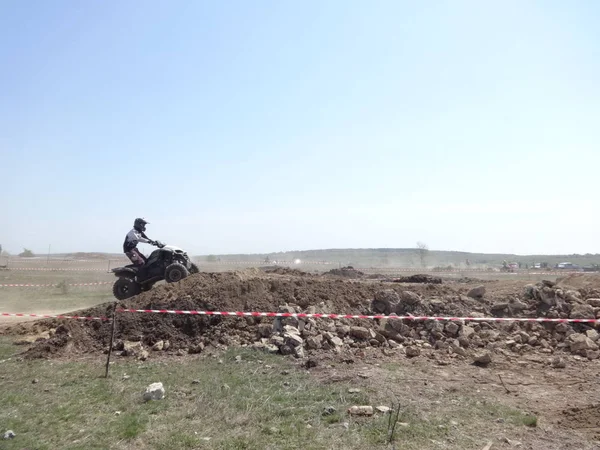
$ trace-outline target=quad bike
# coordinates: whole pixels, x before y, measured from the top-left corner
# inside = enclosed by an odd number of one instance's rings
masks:
[[[167,283],[172,283],[177,282],[185,278],[190,274],[198,273],[199,269],[197,265],[193,263],[185,251],[177,247],[165,245],[164,243],[157,242],[158,249],[151,253],[144,265],[140,266],[133,264],[112,269],[112,271],[118,278],[113,287],[113,292],[115,299],[122,300],[135,296],[141,292],[150,290],[155,283],[164,279]]]

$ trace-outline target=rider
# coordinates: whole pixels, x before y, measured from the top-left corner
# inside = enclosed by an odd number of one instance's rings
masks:
[[[146,225],[150,223],[143,218],[135,218],[133,229],[126,235],[123,247],[124,252],[134,265],[144,265],[146,261],[145,257],[137,248],[138,243],[147,243],[156,246],[157,242],[150,239],[145,235]]]

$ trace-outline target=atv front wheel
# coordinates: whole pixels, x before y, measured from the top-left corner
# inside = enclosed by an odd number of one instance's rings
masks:
[[[131,279],[127,278],[120,278],[113,284],[113,294],[116,299],[120,300],[124,300],[132,297],[140,293],[140,287],[138,283]]]
[[[195,274],[200,272],[199,268],[195,263],[191,263],[191,267],[189,271],[191,275],[192,274]]]
[[[186,267],[180,263],[172,263],[166,268],[165,273],[165,279],[167,283],[172,283],[177,282],[187,277],[189,273]]]

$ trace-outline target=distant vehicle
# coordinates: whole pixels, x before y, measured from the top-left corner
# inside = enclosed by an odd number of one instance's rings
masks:
[[[542,267],[541,263],[537,263],[533,265],[532,268],[535,269],[541,269]]]
[[[581,267],[578,265],[574,264],[570,262],[564,262],[556,265],[555,268],[561,270],[581,270]]]

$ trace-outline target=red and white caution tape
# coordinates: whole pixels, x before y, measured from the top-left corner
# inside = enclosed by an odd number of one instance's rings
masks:
[[[107,269],[100,269],[92,268],[94,269],[76,268],[25,268],[21,267],[15,268],[11,267],[7,267],[6,270],[17,271],[73,271],[77,272],[82,271],[98,271],[107,272]]]
[[[63,285],[59,284],[0,284],[0,288],[5,287],[59,287]],[[112,284],[112,282],[95,282],[91,283],[79,283],[67,284],[65,285],[71,287],[86,286],[90,286],[105,285]]]
[[[431,316],[410,316],[362,315],[340,314],[281,313],[271,312],[235,312],[184,310],[149,309],[118,309],[117,312],[145,313],[176,314],[181,315],[231,316],[238,317],[278,317],[287,318],[291,317],[298,318],[342,319],[384,319],[418,321],[426,321],[430,320],[439,321],[464,321],[487,322],[542,322],[565,323],[600,323],[600,319],[573,319],[551,318],[520,318],[476,317],[453,317]]]
[[[69,319],[86,320],[95,320],[110,321],[111,319],[107,317],[78,316],[59,315],[41,314],[36,314],[14,313],[0,313],[0,316],[17,317],[24,317],[47,318]]]

